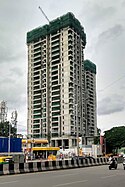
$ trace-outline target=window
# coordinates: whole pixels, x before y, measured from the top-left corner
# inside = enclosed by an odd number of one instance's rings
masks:
[[[35,123],[39,123],[41,121],[39,120],[35,120],[33,121],[34,125]]]
[[[54,107],[53,106],[52,111],[60,110],[60,107]]]
[[[61,99],[60,98],[59,96],[55,97],[52,97],[52,101],[57,100]]]

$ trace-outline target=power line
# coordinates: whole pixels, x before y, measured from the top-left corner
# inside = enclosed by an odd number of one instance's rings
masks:
[[[119,81],[125,77],[125,75],[121,77],[111,83],[102,89],[100,90],[98,90],[98,92],[102,92],[106,90],[108,88],[115,84],[115,83]]]

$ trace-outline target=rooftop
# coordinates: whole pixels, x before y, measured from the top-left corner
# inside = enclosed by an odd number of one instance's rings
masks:
[[[73,28],[78,32],[82,39],[84,43],[84,47],[86,44],[86,34],[84,33],[84,29],[78,19],[76,19],[74,15],[72,14],[74,13],[69,12],[68,13],[54,20],[50,21],[50,23],[40,27],[36,28],[32,30],[27,33],[27,44],[32,42],[36,42],[40,38],[45,38],[46,35],[48,35],[56,33],[58,30],[69,26],[69,27]]]
[[[96,65],[92,62],[89,60],[85,60],[84,62],[84,66],[85,70],[89,70],[96,74]]]

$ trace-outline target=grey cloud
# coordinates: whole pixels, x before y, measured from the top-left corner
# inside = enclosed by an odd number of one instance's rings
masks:
[[[124,65],[124,51],[122,52],[124,49],[124,34],[120,39],[120,31],[123,35],[122,19],[124,25],[123,14],[120,13],[124,11],[124,3],[125,1],[121,0],[116,1],[112,0],[108,1],[100,0],[79,0],[79,2],[74,0],[71,2],[66,0],[58,2],[57,0],[51,0],[48,2],[44,0],[35,0],[20,1],[14,0],[12,1],[8,0],[0,1],[0,65],[3,65],[0,69],[0,100],[6,99],[8,106],[9,110],[17,109],[19,112],[19,117],[18,121],[20,126],[19,129],[21,132],[21,126],[26,124],[26,118],[24,115],[26,104],[26,75],[27,77],[26,70],[27,65],[26,54],[27,49],[26,46],[26,32],[34,28],[47,23],[46,20],[39,10],[37,6],[41,6],[45,11],[50,20],[54,19],[58,16],[62,15],[69,11],[73,12],[75,16],[79,19],[81,23],[84,27],[87,35],[87,46],[90,45],[90,56],[86,56],[86,58],[90,58],[96,63],[99,70],[98,72],[99,82],[103,74],[107,75],[107,69],[111,69],[110,70],[109,74],[112,74],[115,69],[118,70],[118,67],[114,68],[114,60],[118,57],[118,63],[122,68],[122,72]],[[109,114],[114,106],[115,109],[122,108],[122,101],[118,103],[119,108],[113,105],[110,106],[110,103],[115,102],[111,100],[110,102],[103,101],[99,102],[99,107],[100,113],[106,112],[103,106],[107,107],[109,103]],[[121,41],[115,43],[119,47],[114,50],[114,41],[109,47],[110,41],[107,46],[103,46],[107,36],[109,40],[117,37]],[[110,29],[116,26],[120,25],[121,24],[120,30],[119,32],[118,28]],[[99,39],[98,43],[96,43],[99,33],[103,33],[102,34]],[[116,36],[111,34],[111,31],[117,33]],[[101,81],[100,85],[105,87]],[[111,57],[108,56],[108,50]],[[106,47],[107,51],[103,51]],[[98,47],[100,50],[96,51]],[[122,57],[119,59],[120,55]],[[108,80],[111,82],[113,80]],[[109,32],[108,27],[110,30]]]
[[[2,44],[4,45],[0,46],[0,61],[1,65],[3,63],[8,63],[8,59],[9,61],[12,57],[13,59],[12,50],[11,46],[9,50],[9,46]]]
[[[3,86],[4,89],[4,86],[8,85],[7,84],[11,85],[9,84],[13,84],[13,79],[8,77],[4,78],[5,77],[1,77],[0,82],[0,86],[1,84],[0,89],[1,91]]]
[[[112,96],[105,98],[98,102],[98,115],[107,115],[112,114],[114,113],[123,111],[125,108],[125,101],[123,97],[119,95],[112,95]]]
[[[10,96],[12,97],[8,97],[8,104],[10,107],[10,109],[13,109],[14,108],[18,110],[22,107],[23,108],[25,108],[26,104],[26,95],[22,94],[15,95],[17,94],[13,92],[11,92]],[[14,93],[15,96],[13,96]]]
[[[3,63],[7,64],[9,61],[12,62],[22,59],[23,56],[23,59],[25,54],[26,56],[26,51],[24,51],[25,41],[24,43],[21,41],[17,40],[16,39],[14,36],[13,37],[8,39],[8,37],[3,37],[0,32],[0,42],[1,40],[0,47],[0,64],[5,64]],[[15,42],[14,42],[15,40],[17,41]]]
[[[10,77],[12,75],[19,76],[19,77],[23,76],[23,72],[22,69],[21,69],[17,67],[13,67],[15,68],[11,68],[10,71]]]
[[[113,3],[112,6],[108,5],[109,6],[102,6],[102,3],[104,3],[104,1],[102,2],[100,1],[86,0],[83,5],[83,9],[80,15],[80,17],[87,27],[89,27],[93,30],[92,31],[98,28],[103,25],[105,21],[109,21],[115,14],[116,12],[116,8],[115,8]]]
[[[115,8],[111,7],[109,7],[105,8],[100,5],[97,5],[93,7],[93,10],[95,11],[93,11],[91,19],[92,19],[93,23],[93,24],[98,23],[100,22],[102,25],[103,20],[104,21],[111,16],[112,17],[115,12]]]
[[[123,7],[125,7],[125,1],[123,1],[122,4]]]
[[[97,55],[95,57],[97,56],[96,61],[99,62],[98,64],[102,73],[101,74],[105,71],[106,75],[107,74],[109,74],[112,76],[115,72],[116,74],[119,78],[122,73],[123,75],[124,69],[124,62],[125,52],[124,54],[125,43],[123,42],[125,39],[125,32],[124,27],[120,24],[115,24],[114,26],[109,28],[103,32],[98,36],[96,41],[94,50]],[[103,66],[105,61],[106,66],[102,69],[102,64]],[[113,78],[116,79],[116,77]],[[113,66],[113,71],[112,69]],[[119,70],[119,74],[118,72]],[[104,69],[105,67],[105,70]]]
[[[100,39],[98,40],[103,40],[103,41],[111,39],[116,39],[114,38],[118,37],[123,34],[124,30],[123,26],[119,24],[115,25],[114,27],[110,28],[107,30],[101,33],[98,38]]]
[[[7,89],[9,90],[6,90],[5,96],[0,97],[1,102],[3,100],[7,101],[8,104],[10,109],[14,109],[12,108],[18,109],[22,106],[26,106],[26,96],[25,95],[14,90],[13,90]]]
[[[0,83],[0,100],[5,100],[9,103],[10,107],[12,104],[12,109],[14,105],[18,108],[21,106],[25,106],[26,104],[26,84],[24,80],[22,79],[17,78],[17,80],[15,77],[15,79],[10,77],[10,78],[3,79]]]
[[[125,84],[121,84],[120,87],[120,89],[122,92],[123,90],[125,94]]]

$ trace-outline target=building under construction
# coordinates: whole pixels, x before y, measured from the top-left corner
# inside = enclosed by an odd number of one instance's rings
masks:
[[[50,142],[52,146],[61,146],[67,148],[76,146],[78,136],[81,136],[83,142],[87,131],[86,121],[85,106],[85,87],[84,50],[86,43],[86,35],[83,27],[79,21],[72,13],[68,13],[54,20],[49,22],[49,24],[43,26],[35,29],[27,33],[28,59],[28,84],[27,88],[28,92],[28,116],[27,127],[28,133],[34,138],[47,138]],[[90,136],[94,136],[96,132],[96,122],[92,130],[87,133],[88,137],[90,132]]]

